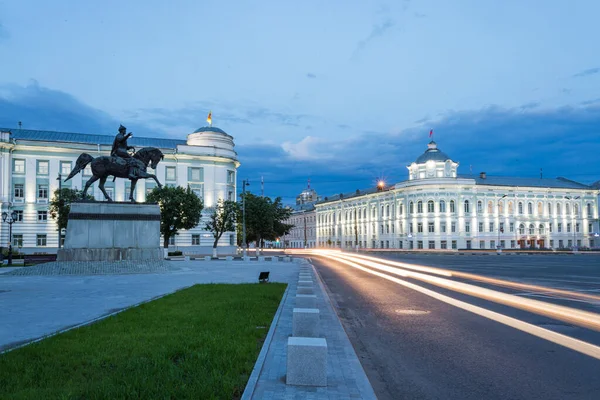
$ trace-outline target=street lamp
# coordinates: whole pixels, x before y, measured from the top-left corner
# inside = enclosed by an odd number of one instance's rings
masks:
[[[242,242],[243,250],[243,257],[245,258],[247,254],[246,232],[245,208],[245,200],[246,186],[250,185],[247,179],[243,180],[242,187],[243,185],[242,192],[243,190],[242,197],[242,202],[243,224],[243,234],[242,232],[243,240],[243,244]]]
[[[9,236],[8,257],[8,266],[12,265],[12,224],[17,221],[17,217],[18,217],[17,211],[13,210],[10,215],[6,212],[3,212],[2,215],[3,222],[5,222],[9,224]]]
[[[379,180],[377,184],[378,190],[381,191],[385,188],[385,182],[383,180]]]
[[[500,228],[501,224],[500,219],[501,219],[500,212],[500,200],[501,200],[508,196],[508,195],[504,194],[498,202],[497,204],[498,210],[498,235],[497,248],[497,252],[499,255],[502,251],[502,249],[500,243],[500,235],[501,231],[503,234],[503,229]]]

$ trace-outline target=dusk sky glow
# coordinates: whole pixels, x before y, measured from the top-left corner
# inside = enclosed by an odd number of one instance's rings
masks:
[[[600,1],[584,0],[569,2],[554,0],[507,1],[439,0],[290,2],[272,1],[112,1],[0,1],[0,127],[15,128],[20,120],[24,128],[114,135],[121,122],[136,135],[181,138],[206,124],[207,111],[212,110],[213,124],[235,137],[240,162],[239,179],[250,179],[252,191],[258,191],[264,175],[266,196],[281,196],[290,203],[311,177],[311,185],[323,196],[374,186],[380,177],[391,183],[407,179],[406,166],[425,151],[431,128],[439,148],[460,163],[459,174],[484,171],[491,175],[538,176],[542,167],[545,177],[562,176],[585,183],[600,181],[600,52],[597,29]]]

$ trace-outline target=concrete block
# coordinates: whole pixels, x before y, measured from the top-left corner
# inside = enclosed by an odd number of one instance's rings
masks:
[[[204,259],[204,261],[211,261],[211,258],[213,257],[209,256],[205,256]]]
[[[226,256],[226,261],[233,261],[233,256]]]
[[[326,369],[327,363],[327,343],[325,339],[321,338],[289,337],[287,345],[287,367],[286,384],[290,385],[311,386],[327,386],[327,373]]]
[[[298,337],[318,337],[320,333],[319,330],[320,313],[318,309],[314,308],[293,308],[293,336]]]
[[[304,286],[313,288],[313,281],[311,280],[299,280],[298,282],[298,286],[300,287]]]
[[[314,294],[314,291],[312,285],[311,287],[305,286],[299,286],[297,289],[297,294],[306,294],[310,295]]]
[[[312,294],[297,294],[296,296],[295,307],[298,308],[316,308],[316,295]]]
[[[309,273],[304,272],[300,272],[299,274],[299,278],[305,278],[312,279],[312,277],[313,275]]]

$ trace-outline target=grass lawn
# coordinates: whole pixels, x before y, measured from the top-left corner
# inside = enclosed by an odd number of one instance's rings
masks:
[[[285,284],[268,284],[216,285],[197,285],[108,318],[92,325],[76,329],[21,348],[0,356],[0,399],[216,399],[235,399],[240,397],[244,389],[285,289]]]

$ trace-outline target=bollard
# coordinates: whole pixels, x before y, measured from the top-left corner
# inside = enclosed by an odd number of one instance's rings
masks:
[[[320,313],[318,309],[314,308],[293,308],[293,326],[292,333],[294,337],[319,337],[319,325]]]
[[[316,295],[312,294],[297,294],[296,296],[295,307],[298,308],[316,308]]]
[[[314,294],[313,287],[303,286],[299,286],[297,289],[297,294],[307,294],[309,295]]]
[[[327,343],[325,339],[321,338],[289,337],[287,345],[287,363],[286,384],[292,385],[311,386],[327,386]]]

